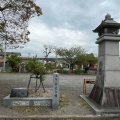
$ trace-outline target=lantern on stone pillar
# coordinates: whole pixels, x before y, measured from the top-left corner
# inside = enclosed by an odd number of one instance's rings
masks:
[[[105,34],[118,34],[119,33],[120,23],[117,22],[113,20],[113,17],[112,19],[110,14],[108,14],[105,16],[105,20],[103,20],[99,26],[94,30],[93,31],[93,32],[97,32],[99,36],[99,37]]]
[[[96,81],[94,86],[87,100],[88,102],[89,104],[90,102],[92,107],[96,112],[99,111],[101,115],[102,114],[106,112],[107,113],[119,113],[120,115],[120,63],[119,52],[119,48],[120,34],[119,36],[120,23],[114,21],[110,14],[108,14],[105,16],[105,20],[103,20],[99,26],[94,30],[92,31],[98,33],[99,38],[98,36],[96,43],[97,45],[98,43],[98,66],[97,70]],[[92,106],[96,106],[97,104],[97,108]]]

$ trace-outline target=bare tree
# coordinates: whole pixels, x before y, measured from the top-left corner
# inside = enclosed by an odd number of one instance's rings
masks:
[[[44,45],[43,48],[44,48],[43,53],[45,54],[44,58],[45,57],[47,63],[47,59],[49,55],[53,52],[55,52],[55,47],[51,45]]]

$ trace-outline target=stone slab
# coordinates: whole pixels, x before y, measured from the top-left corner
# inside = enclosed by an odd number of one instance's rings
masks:
[[[110,108],[105,108],[100,106],[91,99],[90,98],[90,97],[84,95],[80,95],[81,98],[86,101],[96,115],[120,115],[120,108],[115,108],[117,107],[112,108],[108,107]]]
[[[10,97],[27,97],[28,95],[28,89],[26,88],[14,88],[11,90]]]
[[[120,41],[120,35],[115,35],[111,34],[113,35],[111,36],[107,34],[105,34],[103,35],[97,39],[98,40],[94,43],[99,44],[104,41],[112,41],[116,42]]]
[[[15,97],[11,98],[9,94],[8,96],[3,99],[3,106],[51,106],[52,104],[52,98],[40,98],[26,97],[22,98],[24,97],[20,98],[21,97]]]

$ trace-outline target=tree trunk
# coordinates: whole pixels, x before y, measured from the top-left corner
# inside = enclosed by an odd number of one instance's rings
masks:
[[[74,65],[72,64],[70,64],[70,69],[72,72],[73,74],[73,69]]]

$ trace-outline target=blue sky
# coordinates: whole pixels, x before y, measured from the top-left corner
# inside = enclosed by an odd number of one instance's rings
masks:
[[[21,52],[23,57],[24,56],[31,56],[31,57],[36,55],[39,57],[44,57],[43,50],[43,46],[46,45],[50,45],[58,47],[69,48],[75,46],[80,46],[85,49],[88,53],[92,53],[97,54],[98,50],[98,47],[96,43],[95,45],[95,42],[98,36],[97,33],[93,33],[92,30],[93,30],[100,24],[102,20],[104,20],[106,14],[109,13],[115,21],[120,22],[120,9],[119,11],[120,5],[120,0],[36,0],[36,4],[40,6],[42,8],[43,14],[42,16],[38,17],[37,16],[31,19],[29,23],[29,27],[28,28],[31,34],[30,33],[29,39],[30,37],[30,42],[26,44],[24,48],[20,49],[13,50],[9,50],[15,52],[13,51]],[[54,54],[51,54],[52,57],[54,57]]]

